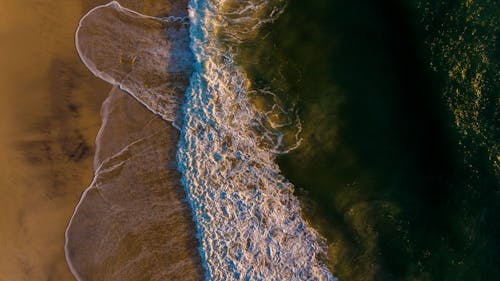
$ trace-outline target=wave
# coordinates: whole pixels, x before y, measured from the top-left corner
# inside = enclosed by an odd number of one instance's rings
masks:
[[[199,251],[207,280],[336,280],[325,265],[326,247],[322,238],[302,219],[299,201],[293,194],[293,185],[282,176],[275,161],[276,155],[290,151],[300,145],[300,121],[294,113],[282,107],[274,94],[264,89],[254,89],[245,72],[235,63],[237,46],[257,34],[261,26],[276,19],[284,9],[286,1],[253,0],[241,1],[191,0],[189,7],[189,18],[175,17],[148,17],[122,7],[115,1],[92,10],[81,20],[76,37],[77,49],[84,63],[97,76],[121,88],[154,113],[171,122],[181,131],[177,151],[177,169],[182,173],[182,182],[193,216],[200,244]],[[97,183],[102,176],[124,175],[124,153],[117,151],[117,162],[104,170],[102,159],[110,158],[96,152],[96,178],[84,195],[75,212],[67,232],[68,262],[72,265],[70,230],[82,228],[74,218],[83,216],[79,212],[89,190],[101,196]],[[128,158],[145,152],[129,150],[136,147],[133,141],[124,148]],[[154,146],[154,139],[164,137],[160,134],[145,137]],[[137,155],[136,160],[149,161],[143,157]],[[97,140],[105,142],[101,133]]]
[[[326,251],[323,241],[301,216],[299,202],[293,194],[293,186],[281,175],[275,160],[276,154],[288,151],[282,145],[280,137],[263,125],[268,119],[266,114],[259,111],[250,101],[251,83],[235,62],[235,48],[249,36],[253,36],[261,25],[272,20],[280,12],[281,2],[273,3],[269,1],[216,1],[192,0],[189,7],[191,48],[195,57],[194,71],[183,110],[183,122],[177,157],[179,168],[183,175],[183,184],[192,208],[201,244],[200,252],[208,279],[213,280],[335,280],[323,262]]]

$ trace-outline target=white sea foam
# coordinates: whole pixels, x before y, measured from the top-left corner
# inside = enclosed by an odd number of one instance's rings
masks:
[[[270,20],[279,13],[268,1],[239,1],[191,0],[189,14],[191,21],[190,33],[192,50],[195,56],[194,70],[183,111],[184,119],[178,153],[178,166],[183,175],[183,183],[192,207],[201,245],[200,253],[206,269],[207,280],[336,280],[321,261],[326,251],[324,244],[318,235],[301,216],[299,202],[293,194],[293,186],[281,175],[275,160],[276,153],[289,149],[283,146],[277,130],[281,124],[268,125],[270,113],[259,112],[250,101],[249,94],[253,91],[246,75],[234,62],[233,48],[257,30],[261,24]]]
[[[184,101],[178,98],[182,83],[173,74],[192,70],[192,54],[194,54],[194,69],[185,98],[182,112],[181,137],[178,147],[177,162],[196,226],[200,243],[199,250],[208,280],[335,280],[321,259],[326,255],[325,245],[319,236],[301,216],[300,205],[293,193],[293,187],[281,174],[275,160],[276,154],[285,153],[299,145],[300,122],[294,115],[278,105],[276,98],[272,93],[253,88],[245,73],[234,61],[235,49],[240,43],[256,35],[262,25],[275,19],[282,11],[285,1],[277,0],[191,0],[189,10],[191,51],[186,40],[187,22],[181,18],[156,18],[144,16],[123,8],[116,1],[96,8],[82,19],[77,34],[77,48],[84,62],[95,75],[126,90],[149,109],[167,120],[176,120],[179,106]],[[258,109],[251,101],[254,95],[267,98],[270,103]],[[110,10],[119,16],[108,17]],[[123,15],[128,16],[126,21],[119,20]],[[93,40],[99,40],[100,44],[92,44]],[[80,40],[82,34],[90,37]],[[162,27],[166,32],[158,32]]]

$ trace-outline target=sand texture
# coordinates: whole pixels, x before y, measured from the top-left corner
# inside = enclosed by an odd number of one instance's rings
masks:
[[[74,34],[80,18],[91,9],[108,1],[72,0],[38,1],[3,0],[0,4],[0,127],[0,232],[0,281],[22,280],[74,280],[65,260],[64,251],[64,232],[82,193],[92,181],[94,142],[101,123],[100,109],[110,90],[111,86],[93,76],[80,61],[74,46]],[[155,182],[147,186],[152,193],[152,197],[131,204],[146,206],[140,215],[147,216],[144,212],[157,212],[162,219],[146,221],[152,225],[136,225],[133,239],[123,233],[114,233],[101,229],[110,237],[127,236],[122,243],[114,241],[115,253],[124,257],[108,262],[114,266],[139,247],[153,247],[167,245],[169,235],[161,236],[171,230],[185,242],[170,244],[164,250],[173,253],[181,248],[186,250],[181,256],[186,258],[186,264],[196,268],[196,257],[186,257],[195,252],[194,234],[188,212],[182,202],[182,197],[176,173],[171,169],[165,170],[162,178],[145,178]],[[177,134],[166,122],[158,126],[159,120],[129,99],[123,103],[144,115],[134,116],[135,120],[154,120],[155,128],[164,127],[166,139],[156,139],[154,148],[140,147],[145,154],[141,156],[159,163],[172,157]],[[165,1],[120,1],[124,6],[149,15],[185,14],[186,3],[176,0],[175,5]],[[163,269],[160,263],[169,262],[170,256],[155,252],[150,260],[156,263],[157,270]],[[138,124],[133,121],[113,133],[128,133]],[[166,220],[177,220],[176,229],[160,225]],[[125,230],[123,222],[129,220],[125,215],[121,214],[121,229],[113,226],[112,230]],[[161,190],[159,181],[166,178],[171,179],[165,186],[169,190]],[[92,215],[110,219],[110,213],[98,214],[94,211]],[[76,243],[71,249],[73,254],[81,252]],[[174,202],[167,206],[162,196]],[[150,233],[150,239],[140,238],[144,233]],[[134,239],[143,239],[142,244],[133,243]],[[147,193],[145,189],[137,192],[143,195]],[[143,176],[155,171],[143,171]],[[103,145],[102,150],[111,151]],[[158,211],[158,206],[167,208]],[[99,280],[100,273],[93,280]],[[161,154],[160,147],[166,149]],[[85,221],[81,224],[97,222]],[[128,242],[131,248],[124,247]],[[128,99],[122,94],[123,101]],[[83,266],[88,269],[89,263]]]

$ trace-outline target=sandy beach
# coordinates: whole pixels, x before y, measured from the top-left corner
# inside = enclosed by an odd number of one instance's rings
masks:
[[[92,75],[81,62],[74,47],[74,35],[79,19],[90,9],[107,1],[60,0],[54,1],[21,1],[7,0],[0,3],[0,64],[2,68],[0,78],[0,189],[2,193],[0,200],[0,280],[75,280],[66,263],[64,252],[64,236],[66,227],[82,193],[92,180],[95,139],[101,123],[100,108],[112,87]],[[185,13],[185,3],[178,1],[173,5],[160,1],[121,1],[122,5],[146,14],[161,15],[174,11]],[[185,255],[196,255],[192,223],[185,207],[180,207],[180,211],[176,229],[183,231]],[[143,108],[136,110],[138,120],[155,118]],[[175,147],[176,131],[171,127],[167,133],[171,135],[172,143],[162,143],[163,147]],[[180,195],[168,197],[176,207],[184,204]],[[190,265],[195,273],[199,271],[196,256]],[[170,193],[179,195],[180,185],[174,184]],[[153,236],[162,238],[161,233],[170,231],[160,227]],[[176,150],[172,149],[164,157],[171,157]],[[166,241],[161,239],[150,245],[162,246],[158,242]],[[158,120],[164,128],[170,125]],[[178,175],[173,175],[172,181],[178,181]],[[94,280],[105,280],[94,276]],[[80,251],[76,245],[73,251]],[[129,98],[130,103],[136,102]]]
[[[67,232],[67,255],[72,268],[80,280],[201,280],[202,273],[199,258],[196,251],[197,243],[194,234],[194,226],[179,179],[180,175],[176,169],[175,155],[178,131],[169,124],[153,114],[126,93],[114,87],[102,109],[103,123],[96,142],[95,178],[79,204]]]

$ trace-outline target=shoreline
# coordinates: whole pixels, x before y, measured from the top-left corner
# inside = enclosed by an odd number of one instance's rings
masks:
[[[113,1],[105,5],[93,7],[80,21],[75,39],[77,50],[83,62],[94,75],[115,85],[108,98],[103,104],[101,129],[97,135],[93,182],[85,191],[77,206],[66,231],[66,259],[77,280],[137,280],[143,278],[150,280],[201,280],[203,275],[192,218],[180,182],[180,175],[175,166],[175,153],[180,133],[171,125],[178,105],[188,84],[191,67],[182,60],[189,37],[181,31],[185,22],[179,19],[187,12],[187,2],[184,8],[176,10],[169,6],[160,14],[167,14],[168,18],[149,17]]]
[[[169,280],[201,280],[202,272],[198,255],[193,223],[179,180],[180,176],[175,167],[169,168],[174,160],[177,140],[179,136],[177,130],[141,105],[131,96],[115,87],[103,105],[102,117],[103,124],[97,138],[96,161],[96,168],[93,182],[85,191],[68,226],[66,234],[66,255],[71,269],[78,280],[138,280],[146,277],[150,280],[159,280],[165,277]],[[188,274],[189,279],[182,274]]]
[[[75,280],[67,266],[64,254],[64,231],[82,192],[92,179],[92,160],[95,149],[94,143],[100,124],[100,108],[111,86],[92,75],[79,59],[74,46],[74,32],[81,17],[90,9],[110,1],[79,0],[61,1],[49,3],[19,3],[11,1],[4,4],[0,13],[3,19],[0,23],[0,31],[7,40],[0,41],[0,64],[9,66],[0,77],[0,88],[2,92],[1,115],[2,120],[0,149],[1,153],[0,164],[3,172],[0,177],[0,187],[4,195],[0,201],[3,208],[0,217],[0,249],[3,254],[0,261],[1,280]],[[120,1],[120,3],[137,11],[155,15],[164,15],[170,10],[181,14],[182,0],[171,3],[164,1],[131,1]],[[34,9],[25,9],[28,4]]]

